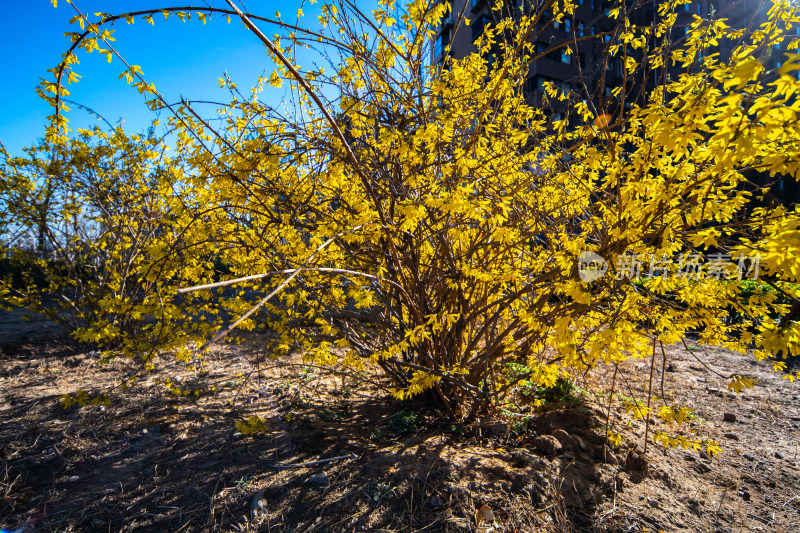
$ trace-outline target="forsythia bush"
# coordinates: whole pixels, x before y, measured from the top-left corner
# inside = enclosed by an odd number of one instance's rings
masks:
[[[678,45],[672,42],[678,1],[659,3],[659,18],[645,26],[634,26],[622,5],[613,10],[603,62],[620,61],[624,78],[607,96],[592,92],[587,84],[568,88],[549,84],[535,106],[522,91],[531,62],[559,49],[541,51],[534,44],[546,21],[559,22],[575,10],[574,1],[550,1],[482,28],[477,54],[431,66],[430,51],[434,30],[450,6],[430,0],[412,0],[399,15],[392,1],[382,0],[378,10],[365,14],[350,4],[323,4],[318,28],[294,29],[268,39],[257,27],[287,28],[280,19],[240,15],[266,46],[276,68],[261,83],[286,87],[297,105],[293,116],[239,90],[231,79],[219,79],[232,95],[217,128],[188,103],[168,104],[135,65],[122,74],[152,99],[149,107],[169,110],[178,157],[151,175],[158,219],[133,261],[110,261],[104,271],[116,284],[78,335],[92,340],[117,335],[131,356],[146,350],[139,332],[107,329],[107,314],[139,313],[145,337],[155,331],[167,333],[176,347],[221,324],[209,318],[216,308],[243,317],[238,327],[253,328],[261,319],[275,335],[271,349],[276,357],[298,348],[315,363],[357,369],[380,367],[394,382],[399,399],[432,389],[454,418],[469,420],[490,406],[502,406],[519,385],[551,386],[562,374],[631,358],[655,358],[657,348],[696,331],[701,343],[751,353],[783,370],[782,358],[799,354],[800,209],[771,203],[767,194],[777,179],[795,179],[800,163],[800,57],[789,53],[779,68],[766,68],[770,51],[781,42],[794,50],[799,11],[789,3],[775,3],[768,22],[747,35],[718,16],[694,17]],[[111,21],[133,21],[134,14],[76,16],[82,30],[42,92],[55,108],[49,141],[62,147],[67,131],[63,100],[79,48],[114,55],[107,42]],[[334,59],[330,70],[300,70],[291,53],[297,46],[328,50]],[[190,13],[174,8],[136,14],[151,22],[153,14],[206,19],[240,16],[235,10],[207,7]],[[177,295],[176,289],[207,284],[220,291],[219,279],[237,287],[210,299],[206,288]],[[141,302],[128,299],[118,287],[127,278],[144,285]],[[653,414],[680,423],[687,413],[677,406]],[[470,12],[452,13],[456,27],[466,28]],[[720,41],[733,42],[729,58],[716,53]],[[686,444],[660,433],[656,439],[668,445]],[[117,212],[109,224],[123,224],[131,215]],[[752,384],[734,375],[731,386],[738,389]],[[752,291],[755,277],[770,290]],[[648,407],[636,405],[637,416],[648,417]],[[152,208],[133,203],[139,217]],[[122,240],[114,253],[132,249]]]
[[[77,340],[109,348],[102,357],[106,361],[117,353],[136,356],[149,367],[159,350],[171,350],[187,361],[193,360],[184,347],[193,337],[203,338],[213,330],[215,312],[208,294],[176,300],[173,285],[196,281],[213,270],[210,253],[198,257],[177,223],[195,218],[201,210],[181,184],[180,162],[166,157],[164,144],[155,138],[129,137],[118,127],[110,132],[82,130],[74,139],[55,138],[27,150],[27,158],[5,156],[0,166],[3,227],[16,238],[5,264],[9,273],[0,286],[6,305],[26,307],[46,315],[70,328]],[[184,311],[187,307],[192,315],[205,312],[213,320],[191,321]]]

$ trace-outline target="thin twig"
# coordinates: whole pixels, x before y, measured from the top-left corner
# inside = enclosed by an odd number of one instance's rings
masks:
[[[320,464],[346,459],[355,459],[358,457],[354,454],[349,454],[347,455],[324,459],[303,463],[298,464],[282,465],[273,465],[275,464],[268,465],[269,468],[278,469],[286,469],[303,468]]]
[[[305,270],[307,265],[326,247],[336,239],[346,234],[357,230],[365,226],[365,223],[345,231],[341,232],[330,238],[317,248],[311,256],[297,269],[277,287],[255,305],[227,328],[205,344],[198,350],[201,352],[205,351],[208,347],[224,337],[239,325],[239,324],[250,316],[293,280],[298,275]]]
[[[800,497],[800,495],[794,495],[794,496],[785,502],[782,507],[784,507],[784,508],[790,503],[799,497]]]
[[[285,269],[259,274],[208,284],[178,289],[178,294],[183,294],[201,290],[212,289],[264,278],[276,275],[294,274],[297,269]],[[313,268],[304,268],[303,270],[310,272],[316,272],[353,275],[384,282],[392,285],[405,292],[402,286],[391,280],[373,275],[348,269],[319,267]]]
[[[652,385],[654,369],[656,350],[658,339],[658,334],[654,335],[649,379],[647,403],[645,426],[645,430],[643,456],[646,456],[649,432],[650,408],[652,393]]]
[[[311,97],[325,117],[337,137],[343,146],[348,158],[356,171],[362,178],[369,192],[373,192],[367,181],[360,164],[341,130],[322,101],[306,80],[298,71],[295,67],[275,45],[251,20],[248,16],[239,9],[232,0],[226,0],[232,9],[237,13],[244,23],[266,46],[269,50],[291,73],[307,94]]]
[[[613,401],[613,397],[615,386],[618,370],[618,363],[614,362],[614,372],[612,380],[612,383],[609,395],[609,404],[607,412],[606,427],[606,439],[608,439],[610,430],[610,415]]]
[[[65,462],[64,463],[68,465],[69,463],[58,449],[54,443],[53,446],[52,444],[53,449],[61,460]]]
[[[685,348],[692,356],[696,360],[702,365],[710,372],[724,379],[731,379],[733,376],[733,374],[726,376],[723,374],[712,369],[691,350],[687,344],[685,339],[683,337],[681,340]]]
[[[353,169],[360,178],[365,191],[370,198],[381,222],[387,231],[387,241],[392,258],[398,271],[402,274],[403,270],[400,266],[399,253],[394,241],[390,224],[381,202],[369,178],[363,169],[358,159],[336,121],[335,121],[317,93],[305,78],[267,36],[253,23],[251,19],[236,6],[232,0],[226,0],[233,10],[237,13],[244,23],[265,45],[269,50],[289,71],[306,93],[314,102],[322,113],[340,142]],[[415,316],[417,320],[422,321],[422,316]]]

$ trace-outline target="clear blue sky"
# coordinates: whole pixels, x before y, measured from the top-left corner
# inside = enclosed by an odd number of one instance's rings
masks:
[[[273,66],[261,42],[236,19],[229,24],[219,15],[211,16],[204,25],[194,15],[191,21],[181,22],[174,16],[167,21],[158,14],[153,27],[138,17],[132,26],[119,21],[114,26],[115,47],[129,63],[141,65],[147,81],[153,83],[169,102],[177,101],[181,95],[188,99],[227,100],[228,93],[220,89],[216,79],[226,70],[244,93],[253,84],[259,74],[272,72]],[[34,143],[43,136],[46,118],[53,110],[34,93],[40,77],[52,77],[46,70],[55,67],[70,44],[64,32],[80,30],[68,22],[77,12],[62,0],[55,9],[48,0],[5,2],[0,24],[1,65],[4,82],[0,84],[0,100],[3,108],[0,123],[0,139],[12,155],[22,155],[21,149]],[[89,54],[80,49],[77,54],[81,64],[74,65],[74,71],[82,76],[80,82],[68,86],[72,100],[92,108],[113,123],[122,118],[129,133],[142,132],[156,115],[144,107],[144,97],[118,77],[125,67],[116,59],[110,64],[97,51]],[[204,1],[139,0],[119,1],[75,0],[75,4],[85,13],[105,12],[116,13],[179,5],[207,5]],[[279,8],[285,21],[294,21],[297,8],[303,6],[306,24],[315,26],[320,4],[310,5],[299,0],[285,0],[281,2],[246,0],[244,5],[255,14],[272,17]],[[68,116],[71,128],[86,127],[98,121],[74,106]],[[266,87],[261,99],[273,105],[281,100],[285,90]],[[206,0],[211,7],[228,8],[225,0]],[[267,35],[273,35],[279,29],[263,24],[258,24]]]

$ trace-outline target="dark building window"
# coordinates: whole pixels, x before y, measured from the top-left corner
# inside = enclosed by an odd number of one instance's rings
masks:
[[[571,90],[571,86],[569,83],[544,76],[536,75],[527,80],[524,87],[524,91],[528,93],[532,93],[536,91],[545,92],[545,83],[549,82],[555,87],[562,90],[567,91]]]
[[[440,29],[443,30],[449,27],[452,27],[453,23],[453,17],[451,12],[447,11],[442,15],[440,23]]]
[[[535,77],[536,81],[536,86],[537,90],[541,91],[545,91],[545,84],[546,82],[550,82],[552,83],[556,81],[542,76],[537,76]]]
[[[451,29],[448,27],[443,30],[436,39],[434,47],[434,58],[438,58],[443,54],[447,47],[450,41],[450,35]]]
[[[619,77],[622,76],[622,61],[619,59],[608,59],[606,66],[606,72],[610,73]]]
[[[472,24],[472,41],[474,42],[484,33],[485,27],[491,23],[491,19],[483,14],[476,20]]]
[[[536,91],[543,91],[544,87],[543,85],[545,80],[547,79],[542,76],[535,75],[537,76],[533,76],[527,80],[524,87],[524,91],[527,93],[533,93]]]
[[[554,23],[553,26],[555,29],[559,29],[568,33],[572,31],[572,20],[568,18],[564,18],[560,23],[558,22]]]
[[[572,64],[572,56],[565,47],[562,47],[545,56],[546,58],[566,64]],[[543,41],[537,41],[534,49],[535,53],[540,54],[545,52],[551,48],[549,44]]]
[[[497,54],[493,52],[486,57],[487,65],[487,69],[490,73],[493,70],[498,59]]]

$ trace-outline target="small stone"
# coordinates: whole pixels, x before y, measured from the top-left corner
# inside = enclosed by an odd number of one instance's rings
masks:
[[[492,510],[488,506],[484,505],[476,512],[476,520],[479,524],[482,522],[486,522],[491,523],[494,521],[495,517]]]
[[[443,507],[444,503],[438,495],[434,494],[435,495],[432,495],[428,502],[428,504],[432,510],[437,510]]]
[[[330,483],[327,473],[323,471],[323,472],[311,476],[308,480],[311,483],[321,487],[327,487]]]
[[[501,421],[488,421],[483,424],[483,429],[488,432],[494,434],[505,434],[508,430],[508,426],[505,422]]]
[[[647,498],[647,504],[651,507],[658,507],[658,502],[656,499],[652,498]]]
[[[773,500],[771,496],[769,495],[764,495],[764,501],[767,503],[771,503]]]
[[[79,480],[79,476],[75,475],[71,476],[68,479],[69,482],[75,482]]]
[[[585,440],[577,435],[570,435],[570,436],[579,448],[583,451],[588,451],[589,447]]]
[[[750,492],[746,489],[744,489],[739,491],[739,495],[741,496],[744,501],[750,501],[751,497],[751,496]]]
[[[676,370],[675,364],[671,363],[666,367],[666,372],[675,372]]]
[[[750,461],[754,461],[755,459],[753,455],[748,454],[744,454],[743,457],[748,460]]]
[[[146,428],[142,430],[142,434],[148,434],[148,430]]]
[[[784,457],[782,453],[777,451],[776,451],[774,455],[777,459],[783,459]]]
[[[618,457],[607,447],[603,446],[602,448],[598,448],[599,455],[599,459],[603,462],[611,465],[615,465],[619,463]]]
[[[708,393],[716,396],[721,397],[723,396],[723,392],[721,390],[714,388],[708,388],[707,391]]]
[[[543,497],[545,490],[538,483],[534,482],[527,485],[524,489],[529,495],[532,501],[537,502],[537,503],[543,501]]]
[[[256,516],[267,511],[267,503],[263,491],[258,491],[251,502],[250,508],[252,516]]]
[[[633,450],[629,450],[628,454],[625,460],[624,466],[627,471],[632,472],[640,473],[647,477],[649,470],[649,465],[645,457]]]
[[[693,466],[694,470],[698,472],[700,474],[705,474],[711,471],[711,469],[707,464],[698,462]]]
[[[726,412],[723,416],[723,420],[727,422],[736,422],[736,415],[733,413]]]
[[[578,446],[575,440],[564,429],[558,429],[552,432],[552,436],[556,438],[560,443],[564,450],[571,451],[577,450]]]
[[[739,439],[738,435],[737,435],[733,433],[726,433],[725,432],[724,437],[729,439],[738,441]]]
[[[542,435],[533,440],[533,444],[536,449],[547,455],[555,455],[562,451],[562,444],[553,435]]]

